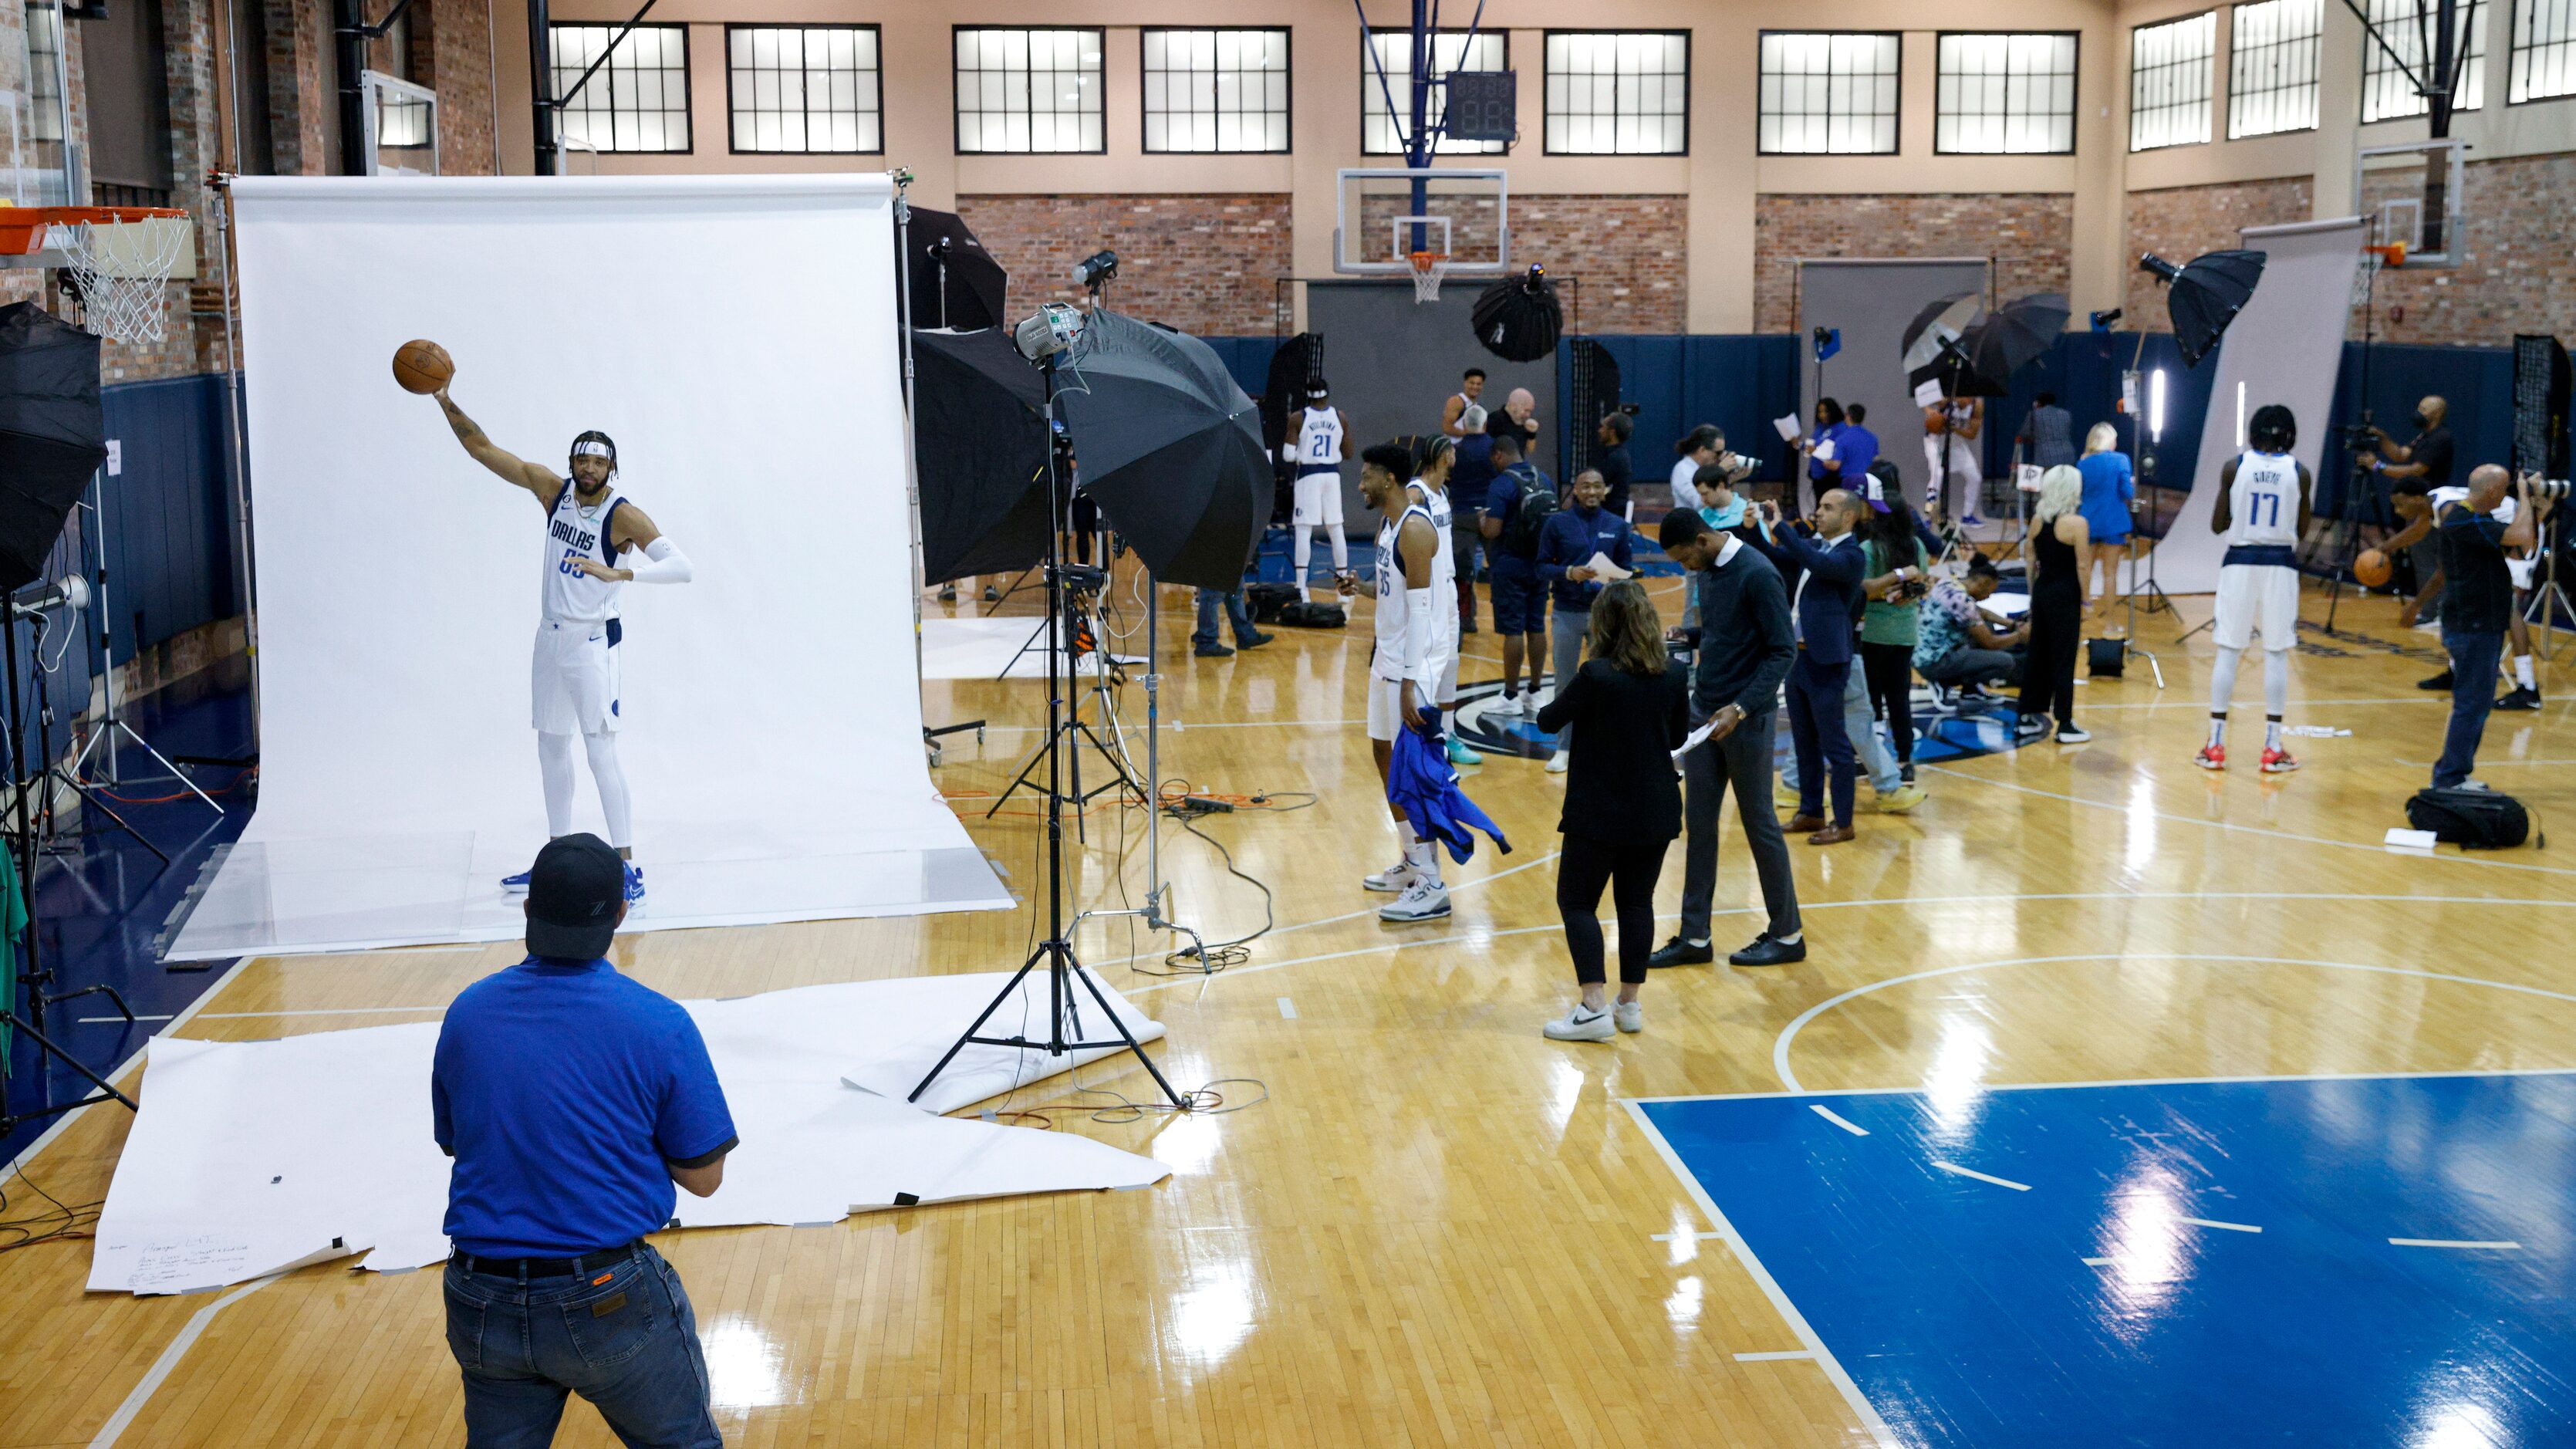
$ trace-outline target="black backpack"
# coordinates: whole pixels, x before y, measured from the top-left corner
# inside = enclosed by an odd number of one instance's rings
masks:
[[[2405,806],[2411,827],[2433,833],[2439,841],[2474,849],[2503,849],[2523,845],[2530,832],[2528,814],[2519,802],[2507,795],[2493,791],[2430,787],[2415,794]]]
[[[1559,511],[1559,500],[1554,486],[1532,466],[1524,472],[1507,472],[1519,489],[1517,503],[1500,541],[1514,556],[1533,561],[1538,553],[1540,537],[1547,520]]]

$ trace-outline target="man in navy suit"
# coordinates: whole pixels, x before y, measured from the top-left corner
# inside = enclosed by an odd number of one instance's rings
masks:
[[[1787,678],[1786,697],[1800,784],[1800,812],[1785,828],[1790,833],[1807,833],[1811,845],[1830,845],[1854,839],[1855,753],[1844,722],[1844,696],[1854,662],[1854,638],[1864,601],[1862,581],[1866,561],[1855,529],[1865,505],[1851,490],[1835,488],[1819,499],[1811,538],[1803,524],[1782,524],[1776,503],[1763,503],[1764,550],[1779,568],[1790,591],[1799,650]],[[1822,788],[1830,780],[1832,819],[1824,817]]]

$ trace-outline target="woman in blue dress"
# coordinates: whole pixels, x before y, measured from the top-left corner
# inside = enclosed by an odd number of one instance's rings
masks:
[[[2128,456],[2116,450],[2116,431],[2111,423],[2102,421],[2089,430],[2083,455],[2076,465],[2082,480],[2081,512],[2090,535],[2089,556],[2079,563],[2087,597],[2085,609],[2088,628],[2104,593],[2120,586],[2117,571],[2120,561],[2129,554],[2135,498],[2134,473]],[[2096,593],[2092,584],[2096,564],[2102,569],[2103,590]]]

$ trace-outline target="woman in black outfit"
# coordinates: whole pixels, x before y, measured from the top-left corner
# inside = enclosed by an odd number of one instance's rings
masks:
[[[2019,705],[2019,732],[2026,738],[2045,732],[2052,713],[2059,744],[2082,743],[2091,737],[2073,721],[2073,680],[2082,635],[2084,604],[2082,560],[2088,555],[2089,531],[2081,512],[2082,475],[2073,467],[2059,465],[2044,472],[2028,538],[2031,585],[2029,653]]]
[[[1616,1031],[1642,1031],[1642,1009],[1637,997],[1654,944],[1653,894],[1663,859],[1682,826],[1681,786],[1669,753],[1681,744],[1688,729],[1685,673],[1668,659],[1658,616],[1639,582],[1624,579],[1609,584],[1593,604],[1582,667],[1537,718],[1542,733],[1572,726],[1557,899],[1581,990],[1581,1002],[1543,1028],[1551,1040],[1609,1041]],[[1620,987],[1615,1013],[1605,1000],[1605,951],[1596,911],[1606,883],[1612,888],[1620,933]]]

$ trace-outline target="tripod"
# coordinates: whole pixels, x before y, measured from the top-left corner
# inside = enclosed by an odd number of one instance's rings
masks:
[[[143,749],[167,774],[141,779],[174,779],[221,817],[225,809],[120,717],[111,644],[113,611],[109,591],[107,516],[104,507],[103,472],[93,473],[90,500],[83,502],[97,526],[97,557],[93,578],[103,692],[101,720],[68,767],[72,778],[79,778],[93,751],[100,750],[100,778],[107,784],[135,783],[120,776],[117,758],[118,744],[128,742]],[[146,841],[147,845],[167,864],[168,855]],[[119,818],[117,824],[133,831]]]
[[[1135,780],[1125,745],[1124,729],[1117,717],[1106,650],[1096,645],[1090,652],[1095,669],[1089,695],[1097,701],[1116,749],[1082,718],[1080,700],[1074,700],[1061,723],[1053,725],[1026,766],[986,813],[989,820],[1022,788],[1036,788],[1033,775],[1043,761],[1052,770],[1058,741],[1064,742],[1072,785],[1067,795],[1079,809],[1101,794],[1122,786],[1149,800],[1150,792]],[[1059,567],[1054,562],[1051,544],[1049,571],[1049,614],[1044,634],[1049,651],[1059,650],[1059,628],[1074,614],[1097,572],[1085,566]],[[1110,778],[1087,791],[1081,786],[1079,746],[1086,741],[1109,762]],[[1050,694],[1058,665],[1066,670],[1069,682],[1078,679],[1076,665],[1051,652],[1049,663]],[[1006,677],[1018,658],[1039,643],[1035,633],[997,677]],[[1085,838],[1080,815],[1076,817],[1077,839]],[[1064,627],[1066,637],[1076,632]]]
[[[1063,812],[1067,799],[1064,756],[1075,751],[1079,720],[1067,720],[1060,631],[1068,601],[1060,540],[1051,528],[1044,574],[1048,598],[1045,682],[1048,700],[1048,730],[1037,757],[1012,789],[1026,782],[1041,760],[1045,766],[1048,935],[906,1098],[915,1103],[968,1044],[1044,1051],[1048,1056],[1068,1058],[1081,1050],[1123,1050],[1134,1053],[1174,1110],[1190,1110],[1190,1100],[1176,1092],[1115,1012],[1098,982],[1081,965],[1066,934],[1063,910],[1065,889]],[[1017,995],[1027,977],[1043,964],[1048,976],[1048,1020],[1044,1040],[1030,1040],[1022,1031],[1008,1036],[979,1035],[996,1012]],[[1075,983],[1090,996],[1116,1033],[1114,1039],[1085,1040]],[[1056,357],[1050,354],[1042,363],[1044,411],[1052,429],[1056,406]],[[1051,517],[1061,517],[1060,469],[1052,450],[1048,470]]]

